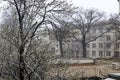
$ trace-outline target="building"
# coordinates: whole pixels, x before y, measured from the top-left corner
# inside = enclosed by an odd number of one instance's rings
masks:
[[[87,35],[87,39],[90,40],[88,39],[93,39],[97,37],[99,37],[95,40],[94,40],[88,44],[87,45],[87,57],[92,58],[107,58],[120,57],[120,44],[119,44],[115,41],[120,38],[119,34],[114,30],[107,30],[110,29],[110,25],[109,24],[105,25],[107,24],[98,24],[96,25],[91,29]],[[80,41],[81,38],[80,31],[76,29],[70,29],[74,32],[78,32],[77,33],[76,37],[79,37],[79,40],[75,40],[77,39],[71,37],[66,39],[66,40],[63,41],[63,46],[64,56],[66,57],[70,57],[74,58],[72,57],[78,58],[82,57],[83,54],[82,51],[83,53],[82,49],[82,45]],[[55,39],[53,34],[50,34],[50,38],[49,38],[52,43],[52,48],[54,49],[55,53],[55,54],[60,55],[60,49],[59,44]]]
[[[96,35],[104,33],[104,34],[94,41],[90,42],[87,47],[87,53],[88,55],[87,56],[91,58],[95,57],[96,58],[112,58],[114,55],[114,46],[115,46],[114,42],[116,38],[115,35],[115,31],[113,30],[107,31],[107,28],[108,30],[110,25],[98,25],[93,29],[91,30],[92,34],[92,38],[93,37]]]

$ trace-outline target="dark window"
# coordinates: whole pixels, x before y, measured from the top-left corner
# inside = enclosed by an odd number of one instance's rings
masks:
[[[103,51],[99,51],[99,56],[103,57],[101,56],[103,56]]]
[[[120,35],[116,35],[117,40],[120,40]]]
[[[76,50],[76,57],[79,57],[79,50]]]
[[[96,51],[92,51],[92,56],[96,56]]]
[[[99,43],[99,48],[103,48],[103,43]]]
[[[87,44],[87,48],[90,48],[90,44]]]
[[[96,44],[94,42],[92,45],[92,48],[96,48]]]
[[[111,56],[111,52],[110,51],[106,51],[106,56]]]
[[[104,36],[103,36],[99,37],[100,42],[101,41],[104,41],[105,40]]]
[[[71,50],[71,53],[74,54],[74,50]]]
[[[90,53],[89,49],[88,51],[87,49],[87,55],[89,58]]]
[[[111,43],[106,43],[106,48],[111,48]]]
[[[107,35],[106,38],[106,40],[111,40],[111,36],[109,35]]]
[[[116,44],[115,48],[119,48],[119,44]]]
[[[115,51],[114,53],[115,53],[114,57],[119,57],[120,56],[119,52],[120,53],[119,51]]]

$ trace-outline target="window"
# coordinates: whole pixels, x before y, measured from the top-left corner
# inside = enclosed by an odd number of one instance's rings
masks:
[[[71,50],[71,53],[74,54],[74,50]]]
[[[117,50],[119,48],[119,44],[116,44],[115,48],[116,46]]]
[[[120,40],[120,35],[116,35],[117,40]]]
[[[99,51],[99,56],[103,57],[101,56],[103,56],[103,51]]]
[[[76,57],[79,57],[79,50],[76,50]]]
[[[99,43],[99,48],[103,48],[103,43]]]
[[[106,43],[106,48],[111,48],[111,43]]]
[[[104,41],[105,40],[104,36],[100,36],[102,37],[99,37],[99,41]]]
[[[96,56],[96,51],[92,51],[92,56]]]
[[[77,45],[76,43],[76,48],[78,49],[80,47],[79,42]]]
[[[76,50],[76,53],[79,53],[79,50]]]
[[[55,45],[58,47],[58,44]]]
[[[113,52],[115,53],[114,57],[120,57],[120,52],[118,51]]]
[[[90,48],[90,44],[87,44],[87,48]]]
[[[106,38],[106,40],[111,40],[111,36],[109,35],[107,35]]]
[[[92,48],[96,48],[96,44],[94,42],[92,45]]]
[[[89,57],[90,52],[91,51],[87,50],[87,56]]]
[[[111,52],[110,51],[106,51],[106,56],[111,56]]]

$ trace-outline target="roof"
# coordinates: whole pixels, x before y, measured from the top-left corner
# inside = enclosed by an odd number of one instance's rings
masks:
[[[107,78],[105,79],[103,80],[115,80],[117,79]]]
[[[110,75],[113,75],[120,76],[120,73],[110,73]]]

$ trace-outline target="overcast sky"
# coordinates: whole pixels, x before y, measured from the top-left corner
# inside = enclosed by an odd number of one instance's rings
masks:
[[[92,8],[99,9],[97,10],[102,11],[106,13],[107,15],[117,13],[119,12],[119,8],[118,10],[119,6],[117,0],[66,0],[68,1],[72,1],[76,7],[77,6],[82,7],[86,9]]]
[[[74,5],[75,6],[81,7],[85,9],[93,8],[98,9],[98,10],[106,13],[106,15],[110,16],[108,15],[116,13],[118,14],[119,10],[118,7],[119,9],[119,5],[117,1],[118,0],[67,0],[68,2],[71,1],[72,1],[72,2]],[[4,2],[1,2],[4,0],[0,0],[0,18],[0,22],[4,19],[3,16],[5,12],[5,11],[6,10],[2,9],[1,8],[5,7],[6,9],[7,5],[6,6],[7,2],[8,1]]]
[[[0,0],[0,24],[4,22],[2,21],[6,21],[4,20],[7,19],[10,13],[10,11],[9,6],[7,1],[3,1],[2,3],[2,0]]]
[[[97,9],[104,12],[108,14],[118,13],[119,11],[118,7],[119,9],[118,5],[119,7],[117,0],[65,0],[69,2],[69,1],[73,1],[71,2],[76,6],[82,7],[86,9],[93,8]],[[3,7],[3,3],[1,3],[1,1],[2,1],[4,0],[0,0],[0,8],[2,5]],[[1,11],[0,10],[0,12],[1,12]]]

